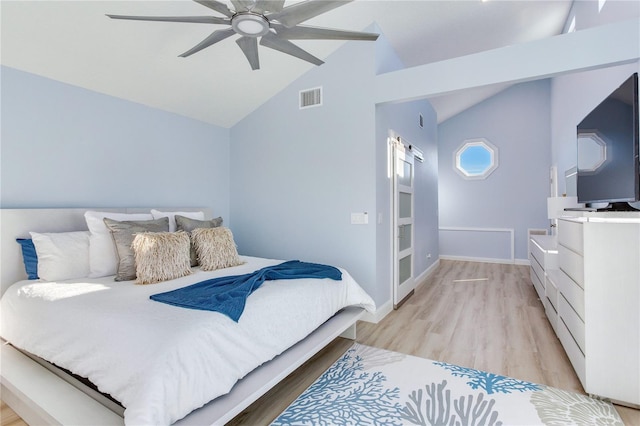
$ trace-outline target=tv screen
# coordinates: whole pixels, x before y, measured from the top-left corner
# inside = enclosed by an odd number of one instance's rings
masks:
[[[577,137],[578,155],[577,194],[579,203],[612,203],[609,209],[632,209],[627,203],[640,201],[640,182],[638,104],[638,73],[634,73],[585,117],[577,126]]]

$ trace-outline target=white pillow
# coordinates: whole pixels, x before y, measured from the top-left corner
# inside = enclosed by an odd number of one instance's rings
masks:
[[[42,279],[48,281],[54,281],[85,277],[89,276],[89,237],[90,233],[87,231],[78,231],[76,232],[54,233],[42,233],[30,232],[36,251],[38,259],[38,276]]]
[[[177,228],[175,218],[175,214],[182,216],[192,219],[201,220],[205,220],[204,212],[200,211],[194,212],[181,212],[177,211],[171,212],[164,212],[153,209],[152,208],[151,213],[154,219],[159,219],[165,217],[169,217],[169,232],[175,232]]]
[[[89,261],[90,271],[89,276],[94,278],[113,275],[117,273],[118,258],[113,239],[109,230],[103,221],[104,217],[120,221],[152,220],[153,216],[149,213],[130,214],[122,213],[87,211],[85,215],[87,226],[91,234],[89,240]]]

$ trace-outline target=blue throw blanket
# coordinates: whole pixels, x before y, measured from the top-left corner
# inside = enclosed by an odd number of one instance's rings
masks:
[[[185,287],[168,292],[151,295],[152,300],[177,306],[194,309],[216,311],[226,315],[237,323],[244,309],[246,300],[250,294],[261,286],[265,280],[275,280],[305,278],[329,278],[335,280],[341,280],[343,274],[336,268],[331,266],[304,262],[293,260],[277,265],[265,267],[254,272],[242,275],[221,277],[207,280]]]

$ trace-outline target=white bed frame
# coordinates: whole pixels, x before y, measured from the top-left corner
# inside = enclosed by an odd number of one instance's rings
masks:
[[[29,424],[70,425],[124,425],[122,415],[104,397],[50,364],[38,362],[7,344],[3,344],[1,350],[2,363],[0,373],[1,399]],[[303,340],[272,360],[253,371],[235,385],[231,392],[212,401],[176,423],[180,425],[224,425],[336,338],[340,336],[355,340],[355,324],[365,314],[362,308],[351,307],[342,310]],[[132,213],[147,212],[151,209],[132,209],[74,208],[70,209],[0,209],[0,281],[2,294],[13,283],[26,278],[20,246],[15,242],[15,238],[29,238],[29,232],[67,232],[87,229],[83,213],[88,210]],[[211,209],[187,208],[158,208],[167,211],[188,211],[205,210],[205,217],[212,218]]]

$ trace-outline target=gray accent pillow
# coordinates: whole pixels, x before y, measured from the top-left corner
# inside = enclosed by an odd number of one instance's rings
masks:
[[[193,219],[176,214],[175,216],[176,228],[179,232],[181,230],[190,233],[194,230],[201,228],[214,228],[222,226],[223,221],[222,217],[209,220],[201,220]],[[195,247],[193,240],[191,240],[190,252],[191,266],[196,266],[199,264]]]
[[[103,219],[112,236],[115,246],[118,259],[117,269],[115,281],[124,281],[136,279],[136,269],[134,252],[132,248],[132,243],[137,233],[148,232],[168,232],[169,228],[169,219],[166,217],[155,220],[133,221],[118,221],[107,218]]]

